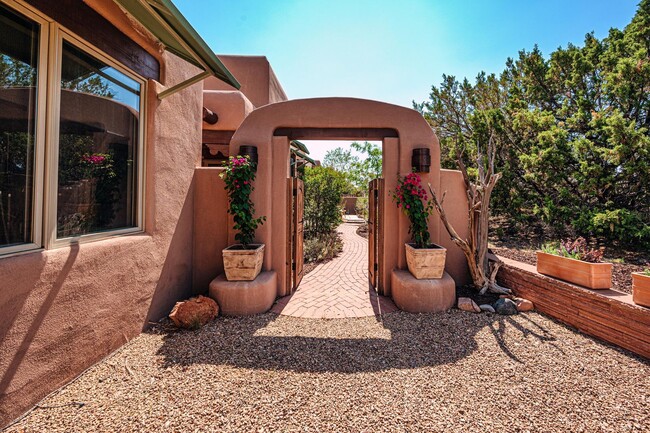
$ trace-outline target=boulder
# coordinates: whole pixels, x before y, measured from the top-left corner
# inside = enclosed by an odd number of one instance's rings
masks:
[[[518,313],[516,303],[512,300],[508,298],[501,298],[495,302],[494,306],[496,313],[503,315],[513,315]]]
[[[480,310],[483,311],[493,313],[495,313],[495,309],[489,304],[483,304],[479,306]]]
[[[479,313],[481,310],[477,304],[470,298],[464,297],[460,297],[458,300],[458,307],[460,310]]]
[[[185,301],[177,302],[174,307],[169,316],[176,326],[191,329],[197,329],[211,321],[219,314],[219,308],[217,304],[213,299],[200,295],[192,298]]]
[[[531,300],[523,299],[517,299],[516,301],[516,305],[517,311],[522,312],[530,311],[534,309],[534,305]]]

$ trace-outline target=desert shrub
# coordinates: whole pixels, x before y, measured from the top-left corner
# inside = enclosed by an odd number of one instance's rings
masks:
[[[305,197],[304,210],[304,219],[305,239],[318,239],[331,234],[342,221],[341,210],[342,196],[347,186],[347,182],[343,174],[330,167],[317,166],[305,169],[304,178]]]
[[[338,233],[334,232],[316,238],[306,239],[304,242],[304,259],[306,263],[318,262],[332,259],[342,251],[343,243]]]

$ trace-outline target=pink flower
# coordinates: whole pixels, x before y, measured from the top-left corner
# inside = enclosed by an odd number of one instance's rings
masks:
[[[101,155],[85,155],[81,158],[86,162],[95,165],[102,164],[106,159],[106,157]]]

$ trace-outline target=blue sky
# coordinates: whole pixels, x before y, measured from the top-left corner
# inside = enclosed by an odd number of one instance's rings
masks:
[[[323,96],[350,96],[379,100],[410,107],[413,100],[420,102],[427,99],[432,84],[439,84],[443,73],[474,79],[479,71],[500,72],[507,58],[516,56],[520,49],[531,49],[537,42],[544,55],[570,42],[581,46],[585,34],[592,31],[601,39],[611,27],[623,28],[633,17],[638,0],[535,0],[503,1],[404,0],[396,1],[374,0],[174,0],[175,4],[216,53],[266,55],[290,99]]]

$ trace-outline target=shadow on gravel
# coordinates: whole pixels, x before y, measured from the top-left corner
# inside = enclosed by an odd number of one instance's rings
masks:
[[[505,333],[520,333],[529,338],[553,344],[555,337],[532,317],[516,320],[509,317],[489,314],[471,314],[453,310],[447,313],[417,315],[399,312],[384,316],[380,322],[388,333],[379,328],[374,318],[359,319],[309,320],[267,314],[244,318],[221,318],[198,331],[179,331],[170,326],[160,326],[148,332],[163,333],[164,342],[157,354],[164,356],[165,366],[201,364],[228,365],[250,369],[283,370],[298,372],[321,372],[344,373],[373,372],[391,369],[408,369],[452,363],[467,357],[478,349],[474,335],[483,329],[490,328],[501,350],[515,362],[522,362],[508,345]],[[382,333],[391,335],[381,339]],[[347,337],[335,337],[337,333]]]

